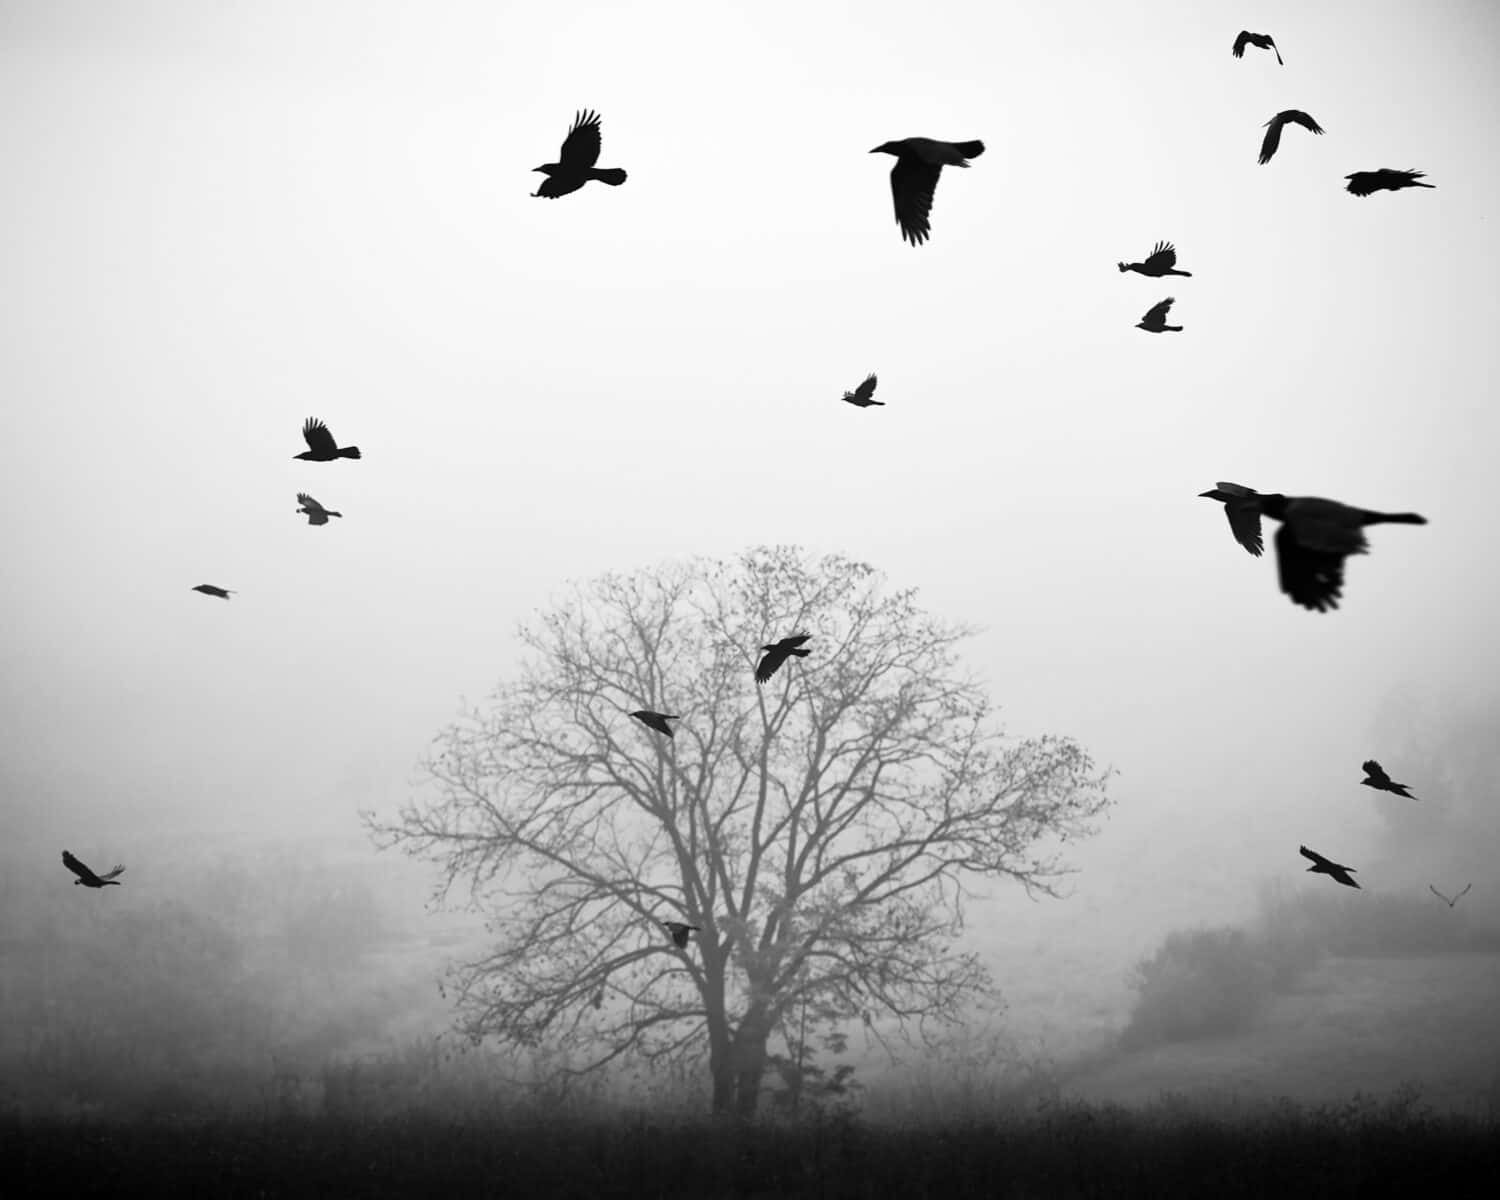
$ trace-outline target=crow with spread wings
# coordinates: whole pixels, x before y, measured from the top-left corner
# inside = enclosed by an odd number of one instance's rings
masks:
[[[318,462],[329,462],[340,458],[361,459],[361,453],[357,446],[339,447],[327,426],[317,418],[308,417],[303,426],[303,435],[309,449],[295,456],[294,459]]]
[[[1279,65],[1285,65],[1271,35],[1259,34],[1241,30],[1236,38],[1232,48],[1233,55],[1237,58],[1243,58],[1247,45],[1263,49],[1271,49],[1276,55]]]
[[[595,167],[601,151],[601,117],[597,113],[587,110],[577,114],[574,123],[559,150],[559,162],[544,164],[532,170],[547,176],[532,197],[556,198],[577,191],[587,182],[596,180],[611,186],[619,186],[627,180],[627,173],[623,169]]]
[[[857,407],[884,406],[884,402],[874,400],[873,396],[877,383],[877,377],[872,372],[854,391],[847,391],[842,395],[842,400]]]
[[[1172,243],[1159,241],[1149,256],[1142,262],[1118,262],[1119,272],[1133,271],[1149,277],[1160,277],[1168,275],[1191,277],[1192,273],[1176,269],[1177,255]]]
[[[1353,173],[1345,177],[1348,181],[1346,190],[1356,196],[1364,197],[1380,190],[1397,190],[1414,187],[1434,189],[1435,185],[1419,182],[1426,174],[1420,171],[1383,168],[1375,171]]]
[[[1325,132],[1310,115],[1300,110],[1284,110],[1265,123],[1267,128],[1260,151],[1258,162],[1263,165],[1270,161],[1278,149],[1282,130],[1288,123],[1297,124],[1320,136]]]
[[[109,872],[100,876],[65,849],[62,853],[62,859],[64,866],[77,876],[73,884],[96,889],[108,886],[121,886],[118,879],[125,869],[122,865],[117,865]]]
[[[1167,315],[1175,302],[1175,298],[1168,297],[1148,310],[1137,324],[1136,327],[1149,332],[1158,333],[1169,331],[1180,332],[1183,326],[1166,324]]]
[[[810,634],[803,634],[786,637],[775,643],[762,646],[763,655],[756,668],[755,677],[757,684],[763,684],[769,680],[789,657],[807,657],[811,651],[799,648],[810,639]]]
[[[308,515],[308,524],[312,526],[327,525],[329,516],[342,518],[342,513],[326,509],[315,499],[306,493],[298,492],[297,497],[299,505],[296,513]]]
[[[984,153],[984,143],[978,140],[955,143],[920,137],[885,142],[870,151],[890,154],[898,159],[890,174],[895,216],[904,240],[916,247],[930,238],[930,215],[935,189],[944,166],[968,168],[970,160]]]
[[[1198,494],[1203,498],[1209,498],[1223,503],[1230,528],[1235,540],[1252,556],[1261,557],[1264,548],[1261,527],[1261,514],[1255,503],[1255,499],[1259,494],[1254,489],[1226,481],[1219,481],[1214,489]]]

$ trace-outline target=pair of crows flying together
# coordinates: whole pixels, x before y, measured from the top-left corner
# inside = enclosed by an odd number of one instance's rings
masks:
[[[1299,853],[1314,864],[1307,871],[1327,875],[1343,885],[1358,889],[1360,885],[1352,878],[1355,869],[1334,862],[1304,846],[1299,846]],[[1394,782],[1375,759],[1365,761],[1362,765],[1366,777],[1359,781],[1362,785],[1404,797],[1414,799],[1406,785]],[[1456,897],[1449,903],[1451,908],[1456,901]],[[1442,895],[1432,888],[1435,894]]]
[[[755,678],[758,685],[766,683],[789,657],[807,657],[811,652],[801,648],[811,638],[810,634],[802,633],[781,639],[777,642],[761,646],[762,656],[755,670]],[[628,714],[648,727],[669,737],[674,737],[674,732],[668,721],[681,720],[680,716],[665,714],[643,709],[634,711]]]

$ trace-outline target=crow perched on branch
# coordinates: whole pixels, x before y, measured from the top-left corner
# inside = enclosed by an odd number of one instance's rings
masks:
[[[1179,325],[1169,325],[1165,323],[1167,314],[1175,302],[1175,298],[1168,297],[1148,310],[1135,327],[1151,332],[1156,333],[1167,331],[1181,332],[1183,327]]]
[[[811,635],[805,633],[784,638],[776,643],[761,646],[763,655],[756,669],[755,676],[757,684],[762,684],[768,681],[790,656],[805,657],[809,655],[810,651],[798,648],[810,639]]]
[[[1219,481],[1214,489],[1198,494],[1203,498],[1209,498],[1223,503],[1230,528],[1235,539],[1250,555],[1258,557],[1263,553],[1263,539],[1261,529],[1261,515],[1253,499],[1260,494],[1253,489],[1227,481]]]
[[[954,143],[919,137],[885,142],[870,151],[888,153],[898,158],[890,176],[896,218],[904,240],[915,246],[930,238],[930,213],[934,192],[944,165],[968,168],[970,160],[984,153],[984,143],[978,140]]]
[[[860,407],[877,406],[884,406],[884,402],[874,400],[873,396],[877,383],[877,377],[872,372],[854,391],[847,391],[842,395],[842,400],[852,405]]]
[[[1409,792],[1407,785],[1394,782],[1375,759],[1365,761],[1361,766],[1367,777],[1359,781],[1361,785],[1388,792],[1405,798],[1418,799]]]
[[[1297,124],[1318,135],[1322,135],[1324,131],[1311,116],[1300,110],[1286,110],[1277,114],[1266,123],[1267,131],[1263,140],[1258,160],[1261,165],[1268,163],[1277,151],[1283,127],[1289,123]]]
[[[1333,862],[1304,846],[1299,846],[1299,851],[1302,856],[1312,861],[1314,865],[1308,868],[1309,872],[1326,874],[1341,884],[1357,889],[1361,886],[1352,878],[1353,869]]]
[[[680,949],[686,948],[690,932],[701,931],[701,927],[673,921],[659,921],[660,925],[669,933],[675,946]]]
[[[1353,173],[1345,177],[1349,181],[1345,190],[1357,196],[1364,197],[1380,190],[1400,190],[1404,188],[1415,187],[1434,189],[1435,185],[1417,182],[1426,176],[1422,171],[1383,168],[1375,171]]]
[[[117,877],[122,874],[125,868],[121,865],[117,865],[109,872],[100,877],[87,866],[65,849],[62,853],[63,864],[78,877],[74,881],[74,886],[81,885],[90,888],[102,888],[106,886],[121,886]]]
[[[1177,254],[1172,243],[1159,241],[1149,256],[1142,262],[1127,263],[1119,261],[1118,266],[1120,272],[1134,271],[1149,277],[1160,277],[1168,275],[1191,277],[1192,273],[1176,269]]]
[[[228,600],[233,591],[212,585],[204,584],[199,584],[190,589],[203,594]]]
[[[1263,49],[1271,49],[1276,55],[1279,64],[1284,65],[1283,61],[1273,39],[1270,35],[1258,34],[1247,31],[1241,31],[1236,38],[1232,48],[1233,55],[1237,58],[1242,58],[1247,44]]]
[[[597,113],[587,110],[577,114],[574,122],[560,149],[558,162],[545,164],[532,170],[547,176],[532,197],[556,198],[580,189],[587,181],[596,180],[611,186],[619,186],[627,180],[627,172],[618,168],[599,168],[595,166],[601,151],[601,118]]]
[[[334,461],[339,458],[361,459],[359,447],[338,447],[332,434],[323,422],[310,416],[305,422],[303,428],[303,436],[309,447],[308,450],[294,456],[294,460],[304,460],[318,462]]]
[[[312,526],[327,525],[329,516],[342,518],[342,513],[325,509],[319,502],[308,494],[299,492],[296,496],[300,506],[296,511],[300,514],[305,514],[309,517],[308,524]]]
[[[682,719],[678,716],[669,715],[653,712],[649,710],[638,710],[628,714],[647,727],[664,734],[670,738],[674,737],[674,731],[667,722]]]

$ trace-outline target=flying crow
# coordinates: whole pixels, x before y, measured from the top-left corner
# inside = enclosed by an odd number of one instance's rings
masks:
[[[308,524],[314,526],[327,525],[329,516],[342,518],[342,513],[335,511],[327,510],[315,499],[308,494],[299,492],[296,496],[300,506],[296,511],[300,514],[304,513],[309,517]]]
[[[1262,514],[1283,522],[1275,540],[1281,590],[1300,606],[1321,612],[1338,607],[1343,585],[1344,560],[1348,555],[1367,553],[1368,543],[1362,528],[1379,523],[1426,524],[1426,518],[1414,513],[1383,513],[1348,506],[1335,501],[1314,497],[1289,497],[1274,493],[1256,495],[1254,502]]]
[[[663,928],[667,930],[677,948],[684,949],[687,945],[690,932],[701,931],[700,927],[673,921],[659,921]]]
[[[304,424],[302,433],[310,449],[294,456],[294,459],[321,462],[333,461],[339,458],[361,459],[361,453],[357,447],[338,447],[333,436],[324,423],[316,418],[309,417]]]
[[[79,878],[74,880],[74,884],[96,889],[108,886],[121,886],[117,877],[122,874],[125,868],[118,864],[109,872],[102,876],[97,875],[86,865],[65,849],[62,853],[63,864]]]
[[[1358,889],[1360,885],[1351,877],[1356,869],[1336,864],[1304,846],[1298,846],[1302,856],[1312,861],[1314,865],[1308,868],[1309,872],[1326,874],[1341,884]]]
[[[984,143],[978,140],[954,143],[918,137],[889,141],[873,149],[869,153],[885,152],[898,158],[890,177],[896,218],[904,240],[915,246],[930,238],[930,213],[935,189],[944,165],[968,168],[970,160],[984,153]]]
[[[1233,55],[1237,58],[1242,58],[1247,44],[1263,49],[1273,49],[1280,65],[1285,65],[1271,35],[1258,34],[1247,31],[1241,31],[1236,38],[1232,49]]]
[[[1142,262],[1127,263],[1119,261],[1118,266],[1121,272],[1133,271],[1149,277],[1161,277],[1167,275],[1174,275],[1190,277],[1192,273],[1176,269],[1177,258],[1175,248],[1171,243],[1159,241],[1149,256]]]
[[[1166,325],[1165,320],[1168,312],[1175,302],[1175,298],[1169,297],[1148,310],[1136,327],[1150,332],[1157,333],[1168,331],[1182,331],[1183,327],[1179,325]]]
[[[1322,135],[1324,131],[1311,116],[1300,110],[1286,110],[1277,114],[1266,123],[1267,131],[1263,140],[1258,161],[1263,165],[1269,162],[1277,151],[1283,127],[1289,123],[1295,123],[1318,135]]]
[[[1219,481],[1213,490],[1200,493],[1200,497],[1213,499],[1224,504],[1226,516],[1235,540],[1251,555],[1259,557],[1263,552],[1260,513],[1253,500],[1258,494],[1255,490],[1232,482]]]
[[[561,146],[558,162],[545,164],[532,170],[547,176],[532,197],[556,198],[575,191],[591,180],[597,180],[612,186],[619,186],[627,180],[627,172],[618,168],[599,168],[595,166],[601,151],[601,118],[597,113],[586,110],[576,115],[575,122]]]
[[[233,590],[221,588],[213,585],[201,584],[193,587],[191,590],[207,595],[222,598],[228,600]]]
[[[682,719],[678,716],[675,716],[653,712],[648,710],[638,710],[628,714],[647,727],[664,734],[670,738],[674,736],[673,729],[668,725],[668,721]]]
[[[807,657],[811,651],[799,648],[812,636],[805,633],[784,638],[776,643],[762,646],[763,655],[755,671],[756,684],[762,684],[769,680],[790,656]]]
[[[1447,903],[1450,909],[1454,907],[1458,901],[1472,886],[1472,884],[1468,884],[1459,892],[1451,898],[1439,891],[1432,885],[1429,884],[1429,888],[1434,894]]]
[[[1375,171],[1356,172],[1347,176],[1347,191],[1357,196],[1367,196],[1379,190],[1399,190],[1410,187],[1435,188],[1433,184],[1417,182],[1426,176],[1422,171],[1383,168]]]
[[[858,407],[879,406],[884,406],[884,402],[876,401],[872,398],[877,384],[877,376],[872,373],[853,391],[847,391],[842,395],[842,400]]]
[[[1361,765],[1367,777],[1358,782],[1373,789],[1389,792],[1405,798],[1420,799],[1411,795],[1406,784],[1394,783],[1376,760],[1367,760]]]

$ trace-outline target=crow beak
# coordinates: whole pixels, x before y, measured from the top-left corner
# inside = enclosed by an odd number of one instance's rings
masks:
[[[544,167],[532,168],[532,173],[544,172]]]

